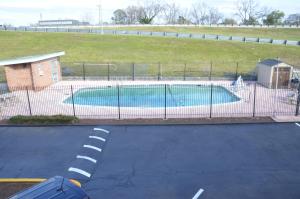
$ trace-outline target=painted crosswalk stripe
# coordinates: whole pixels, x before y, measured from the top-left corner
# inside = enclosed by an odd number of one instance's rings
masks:
[[[94,131],[101,131],[107,133],[107,134],[110,133],[109,131],[101,128],[94,128]]]
[[[77,155],[76,158],[79,159],[84,159],[90,161],[94,163],[97,163],[97,160],[94,159],[87,156],[85,156]]]
[[[299,127],[300,127],[300,124],[298,123],[294,123]]]
[[[91,177],[91,174],[81,169],[75,168],[74,167],[70,167],[68,170],[68,171],[73,172],[75,172],[85,176],[89,178]]]
[[[88,136],[90,137],[88,138],[95,139],[105,142],[107,140],[103,138],[102,137],[94,136]]]
[[[203,189],[198,189],[200,190],[196,193],[192,199],[198,199],[199,197],[204,191]]]
[[[102,149],[99,148],[91,145],[83,145],[84,148],[89,148],[97,151],[102,152]]]

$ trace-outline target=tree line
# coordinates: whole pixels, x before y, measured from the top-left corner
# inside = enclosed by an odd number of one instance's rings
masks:
[[[151,24],[155,21],[159,21],[159,23],[172,24],[193,24],[197,25],[218,24],[233,25],[237,24],[250,25],[257,25],[261,24],[266,25],[279,25],[289,23],[283,20],[285,13],[279,10],[274,10],[268,7],[261,7],[257,1],[253,0],[237,0],[235,7],[234,17],[230,18],[226,18],[222,12],[216,8],[204,2],[200,1],[193,4],[190,9],[183,8],[174,2],[172,3],[162,3],[157,0],[146,0],[140,4],[142,5],[131,5],[124,9],[118,9],[113,12],[112,20],[114,24]]]

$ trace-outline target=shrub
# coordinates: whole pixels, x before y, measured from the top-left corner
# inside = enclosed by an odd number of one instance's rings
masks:
[[[59,115],[47,116],[27,116],[17,115],[19,116],[14,116],[9,119],[9,123],[16,124],[69,124],[76,123],[80,120],[76,117],[72,116]]]

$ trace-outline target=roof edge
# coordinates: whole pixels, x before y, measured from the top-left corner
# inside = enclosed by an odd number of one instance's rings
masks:
[[[13,65],[17,64],[30,63],[36,62],[48,59],[65,55],[65,52],[63,51],[59,52],[53,53],[50,54],[38,55],[33,56],[21,57],[13,59],[4,60],[0,61],[0,66]]]

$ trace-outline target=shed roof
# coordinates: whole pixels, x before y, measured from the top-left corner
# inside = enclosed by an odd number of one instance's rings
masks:
[[[16,59],[1,60],[0,62],[0,66],[14,65],[17,64],[29,63],[36,62],[52,58],[57,57],[64,55],[65,55],[65,52],[63,50],[62,52],[58,52],[49,54],[39,55],[30,56],[15,58]]]
[[[273,66],[275,66],[284,62],[281,61],[276,59],[267,59],[265,60],[264,60],[260,62],[259,63],[264,65],[272,67]]]

